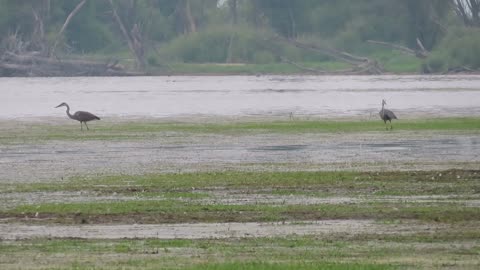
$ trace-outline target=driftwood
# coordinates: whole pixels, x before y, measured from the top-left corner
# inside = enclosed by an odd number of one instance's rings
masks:
[[[52,57],[59,42],[61,37],[72,19],[80,10],[85,4],[87,0],[82,0],[68,16],[60,30],[57,34],[53,44],[47,51],[43,45],[45,32],[44,34],[43,18],[36,10],[32,9],[35,22],[35,34],[38,38],[31,41],[23,41],[17,33],[9,35],[6,39],[4,50],[0,55],[0,76],[130,76],[145,75],[145,72],[132,72],[127,70],[116,61],[109,60],[107,61],[88,60],[75,58],[62,59],[58,57]],[[138,44],[140,33],[137,25],[132,31],[132,37]],[[37,46],[32,44],[36,42],[40,43]]]
[[[457,66],[459,67],[455,67],[449,68],[446,72],[442,73],[445,75],[448,74],[459,74],[468,73],[478,73],[478,70],[473,69],[466,66]]]
[[[9,52],[6,52],[0,60],[0,75],[3,76],[129,76],[142,75],[142,73],[138,73],[126,71],[123,66],[119,65],[117,61],[109,61],[105,62],[91,61],[79,59],[65,59],[59,60],[52,58],[44,57],[39,53],[28,53],[21,55]]]
[[[420,49],[418,50],[414,50],[405,46],[400,45],[392,43],[380,41],[372,40],[367,40],[368,43],[389,47],[399,51],[402,53],[420,58],[425,58],[427,57],[429,53],[424,47],[420,40],[417,37],[417,44]]]
[[[384,73],[383,67],[375,60],[364,57],[354,55],[347,52],[337,50],[329,47],[303,43],[296,40],[287,39],[277,36],[276,35],[275,40],[285,42],[294,46],[298,48],[305,49],[319,53],[349,64],[353,66],[351,69],[329,72],[318,70],[311,70],[312,72],[328,74],[380,74]],[[284,61],[291,64],[297,67],[302,69],[308,71],[308,69],[290,61]]]
[[[413,50],[407,47],[400,45],[392,43],[380,41],[372,40],[367,40],[368,43],[380,45],[392,48],[397,50],[405,54],[412,56],[416,56],[416,52]]]
[[[282,62],[287,63],[294,66],[299,69],[306,72],[317,74],[324,74],[326,73],[324,70],[316,69],[305,67],[283,56],[280,56],[280,58]]]

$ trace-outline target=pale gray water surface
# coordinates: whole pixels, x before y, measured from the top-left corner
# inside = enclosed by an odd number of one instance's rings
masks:
[[[446,116],[480,115],[480,76],[476,75],[426,76],[422,75],[411,75],[405,76],[390,75],[386,76],[184,76],[158,77],[97,77],[53,78],[0,78],[0,119],[64,116],[63,110],[53,108],[61,102],[68,102],[74,110],[87,110],[104,117],[124,116],[141,117],[169,117],[199,115],[229,116],[270,115],[287,115],[291,112],[297,115],[312,115],[320,117],[373,116],[379,111],[382,97],[387,99],[388,107],[395,111],[400,117],[436,114]]]

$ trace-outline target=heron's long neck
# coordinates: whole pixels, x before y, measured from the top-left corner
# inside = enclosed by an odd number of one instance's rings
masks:
[[[384,104],[382,101],[382,107],[381,114],[384,115]]]
[[[70,114],[70,109],[68,105],[66,105],[67,109],[66,112],[69,118],[74,119],[75,119],[73,115]]]

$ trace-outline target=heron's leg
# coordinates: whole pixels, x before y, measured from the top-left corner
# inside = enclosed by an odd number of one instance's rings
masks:
[[[87,126],[87,130],[89,130],[89,129],[86,121],[85,124],[86,128]]]
[[[82,121],[80,121],[81,127],[81,131],[83,131],[83,126]]]

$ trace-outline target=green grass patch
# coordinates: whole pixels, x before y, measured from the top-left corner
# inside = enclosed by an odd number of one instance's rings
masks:
[[[186,75],[191,74],[202,74],[209,75],[207,74],[224,75],[241,75],[264,74],[304,74],[306,71],[287,63],[252,64],[231,64],[209,63],[173,63],[169,65],[169,72],[173,74],[182,74]],[[328,61],[324,62],[313,62],[297,63],[306,68],[330,72],[346,69],[350,67],[349,65],[341,62]]]
[[[3,264],[1,269],[18,269],[19,264],[24,268],[42,268],[69,269],[74,268],[129,269],[137,267],[144,269],[314,269],[415,269],[438,268],[443,264],[456,269],[475,269],[479,253],[478,246],[480,239],[476,228],[466,228],[460,225],[447,232],[440,233],[398,234],[394,235],[384,234],[330,234],[319,236],[299,236],[229,239],[171,240],[152,239],[116,240],[41,239],[0,242],[0,260]],[[451,238],[457,235],[457,239]]]
[[[134,122],[114,122],[101,121],[91,124],[91,130],[81,132],[74,121],[69,125],[29,124],[7,128],[0,135],[0,144],[13,143],[22,143],[55,140],[65,141],[76,140],[139,140],[161,138],[171,133],[212,134],[221,134],[233,136],[249,134],[266,133],[284,133],[289,134],[312,133],[337,133],[360,132],[385,132],[385,125],[380,119],[364,121],[324,120],[304,120],[299,119],[288,121],[231,122],[211,123],[194,123],[146,121]],[[480,131],[480,118],[436,118],[432,119],[414,119],[394,121],[394,132],[401,131],[435,131],[439,130],[450,131],[463,131],[476,132]]]
[[[40,218],[47,218],[51,221],[62,223],[94,223],[125,222],[139,219],[143,223],[170,223],[193,222],[243,222],[290,221],[328,219],[373,219],[382,220],[411,219],[440,222],[449,222],[480,221],[480,211],[476,208],[454,203],[438,203],[424,204],[411,203],[371,202],[348,205],[340,204],[296,205],[226,205],[218,204],[210,205],[173,201],[137,201],[89,203],[49,203],[34,205],[23,205],[0,213],[1,217],[30,216],[39,215]]]
[[[138,195],[147,197],[156,195],[171,198],[183,197],[188,198],[205,198],[209,196],[203,191],[219,188],[223,188],[227,190],[241,190],[259,193],[266,193],[283,195],[296,194],[302,194],[320,197],[331,195],[339,196],[344,194],[353,195],[461,195],[466,196],[478,194],[480,190],[480,171],[456,170],[448,170],[446,171],[358,172],[340,171],[324,171],[312,172],[308,171],[288,172],[243,172],[239,171],[159,174],[102,176],[89,178],[75,177],[64,182],[46,183],[11,184],[0,185],[0,191],[5,192],[44,192],[89,191],[110,194],[114,192],[129,195]]]
[[[105,126],[98,126],[97,132],[104,132],[121,133],[122,131],[131,132],[159,132],[164,131],[198,133],[240,134],[251,132],[297,133],[314,132],[351,132],[384,131],[384,125],[381,120],[369,121],[315,120],[296,120],[292,121],[254,122],[222,123],[159,123],[151,122],[137,123],[133,122],[127,123],[110,124]],[[438,118],[436,119],[425,119],[401,120],[394,122],[395,130],[480,130],[480,118]]]
[[[390,50],[378,50],[369,57],[371,57],[378,60],[384,67],[386,71],[397,74],[412,73],[419,73],[421,70],[422,60],[414,56],[408,56],[399,52]]]

